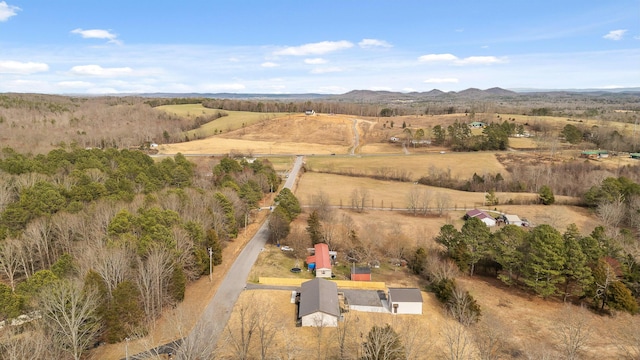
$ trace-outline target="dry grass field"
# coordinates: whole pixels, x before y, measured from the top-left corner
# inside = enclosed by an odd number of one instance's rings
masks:
[[[448,152],[444,154],[434,153],[407,156],[403,155],[349,157],[309,157],[305,159],[306,165],[313,170],[340,173],[362,173],[373,175],[384,169],[398,171],[404,171],[411,174],[410,179],[415,180],[429,173],[430,168],[436,168],[440,170],[450,170],[452,178],[471,178],[474,173],[481,175],[501,173],[504,177],[508,175],[504,167],[496,158],[494,152],[485,152],[463,153]]]
[[[356,355],[360,351],[361,333],[364,338],[372,326],[390,324],[401,336],[413,359],[447,359],[447,334],[458,325],[448,316],[432,293],[423,292],[423,315],[397,315],[352,311],[345,313],[339,328],[307,328],[295,326],[295,305],[290,302],[292,292],[284,290],[258,290],[243,291],[228,325],[227,337],[220,340],[218,347],[222,356],[235,357],[230,337],[239,335],[239,312],[257,311],[262,316],[266,316],[272,320],[274,337],[269,353],[276,358],[288,359],[318,358],[322,359],[331,358],[338,354],[338,331],[343,328],[348,334],[345,346],[349,355]],[[571,316],[580,316],[589,335],[581,359],[619,359],[621,355],[617,346],[618,341],[619,324],[633,321],[632,317],[622,314],[615,318],[602,317],[572,306],[568,308],[558,301],[547,301],[508,289],[498,283],[478,277],[474,279],[460,277],[457,282],[474,296],[483,310],[483,320],[477,325],[470,327],[461,334],[470,344],[474,344],[474,332],[483,331],[486,322],[492,325],[503,343],[503,358],[562,358],[562,344],[559,328],[563,321],[571,321]],[[252,358],[259,358],[259,339],[255,335],[250,352]],[[473,355],[467,358],[477,359],[476,346],[471,345],[469,350]]]

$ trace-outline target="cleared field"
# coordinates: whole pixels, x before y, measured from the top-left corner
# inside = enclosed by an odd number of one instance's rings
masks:
[[[530,138],[520,138],[512,137],[510,138],[509,139],[509,147],[516,149],[523,149],[521,150],[530,149],[534,149],[538,148],[538,146],[534,139]]]
[[[414,181],[429,173],[429,169],[433,167],[443,170],[449,169],[453,178],[471,178],[474,172],[480,175],[501,173],[504,177],[508,175],[504,167],[497,159],[493,152],[475,152],[473,153],[433,153],[414,155],[380,156],[345,157],[330,158],[324,157],[309,157],[305,159],[307,164],[312,170],[345,173],[361,173],[373,175],[384,169],[388,170],[401,171],[411,174],[410,178]]]
[[[275,118],[284,114],[280,113],[260,113],[254,112],[232,111],[206,108],[199,104],[183,104],[179,105],[170,105],[160,106],[155,108],[180,117],[195,118],[201,116],[212,116],[218,113],[226,113],[227,115],[206,124],[197,129],[189,131],[185,133],[190,138],[203,138],[211,136],[220,132],[226,132],[249,126],[259,122]]]
[[[185,154],[226,154],[233,153],[249,155],[256,154],[287,154],[310,153],[324,154],[337,153],[347,153],[348,146],[333,145],[331,146],[320,144],[291,142],[287,141],[258,141],[224,138],[217,136],[205,139],[173,144],[159,145],[159,151],[163,154],[173,154],[179,152]]]

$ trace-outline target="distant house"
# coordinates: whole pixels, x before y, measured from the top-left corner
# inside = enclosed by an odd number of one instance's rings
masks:
[[[337,327],[338,320],[340,313],[337,286],[334,282],[323,279],[317,278],[301,284],[300,296],[298,312],[298,317],[301,321],[302,326],[325,327]]]
[[[305,110],[305,115],[315,115],[315,111],[313,110]]]
[[[371,269],[368,267],[353,267],[351,270],[351,274],[350,279],[353,281],[371,281]]]
[[[470,128],[483,128],[487,125],[483,122],[475,121],[473,123],[472,121],[469,125]]]
[[[581,152],[581,157],[586,158],[592,159],[603,158],[607,158],[610,156],[609,155],[607,150],[586,150]]]
[[[508,225],[525,226],[526,222],[522,220],[516,215],[505,214],[503,217],[506,225],[507,224]]]
[[[465,215],[465,219],[474,218],[474,217],[479,219],[488,226],[492,227],[496,225],[496,219],[484,212],[484,211],[476,209],[475,209],[468,211]]]
[[[422,305],[423,301],[421,291],[417,288],[389,288],[388,295],[389,293],[388,300],[391,313],[396,314],[422,314]]]
[[[315,252],[313,256],[313,262],[315,263],[314,270],[315,268],[316,277],[323,278],[330,278],[332,275],[332,271],[331,258],[329,252],[327,243],[319,243],[314,246]],[[310,259],[308,258],[308,264]]]

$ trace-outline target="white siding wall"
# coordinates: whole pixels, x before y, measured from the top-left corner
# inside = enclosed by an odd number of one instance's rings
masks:
[[[321,278],[331,278],[331,273],[332,273],[331,269],[327,268],[318,268],[314,271],[316,271],[316,277]]]
[[[392,302],[390,309],[391,313],[402,314],[422,314],[422,303],[404,302]],[[394,305],[397,304],[397,312],[394,312]]]
[[[320,312],[315,312],[317,313],[310,314],[302,317],[301,321],[303,326],[308,326],[317,327],[321,326],[328,327],[337,327],[338,320],[337,317]]]

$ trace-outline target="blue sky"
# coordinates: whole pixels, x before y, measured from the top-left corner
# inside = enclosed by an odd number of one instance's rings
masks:
[[[551,89],[640,87],[640,0],[471,1],[385,0],[309,0],[147,1],[125,0],[94,1],[82,0],[0,0],[0,92],[29,92],[59,94],[94,94],[160,92],[307,93],[339,94],[358,89],[399,91],[460,90],[472,87],[484,89],[491,87]]]

